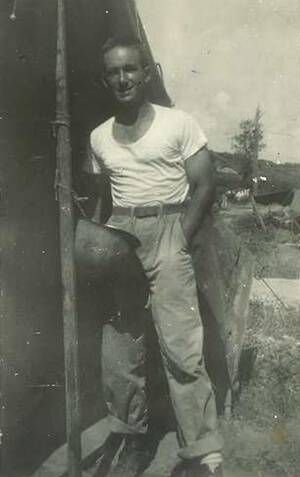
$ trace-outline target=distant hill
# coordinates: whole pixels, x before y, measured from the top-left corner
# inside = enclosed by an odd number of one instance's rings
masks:
[[[300,164],[292,163],[285,163],[277,164],[271,161],[260,159],[259,162],[259,173],[262,178],[267,178],[259,183],[259,190],[262,192],[267,192],[291,189],[300,189]],[[211,153],[217,169],[220,175],[223,168],[229,168],[238,173],[241,187],[247,187],[249,184],[249,178],[250,164],[242,155],[223,152],[222,153],[211,151]],[[223,186],[226,187],[226,174],[224,174]],[[227,185],[230,189],[230,184]]]

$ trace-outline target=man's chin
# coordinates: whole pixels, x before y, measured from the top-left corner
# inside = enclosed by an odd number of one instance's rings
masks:
[[[119,103],[134,103],[136,102],[135,98],[129,97],[131,96],[117,96],[116,99]]]
[[[140,98],[133,97],[128,95],[123,95],[125,96],[116,96],[115,99],[117,103],[121,106],[131,107],[137,106],[142,103],[142,99]]]

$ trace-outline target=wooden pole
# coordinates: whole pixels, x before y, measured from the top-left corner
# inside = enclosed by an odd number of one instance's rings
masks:
[[[60,242],[63,301],[64,344],[65,366],[66,425],[68,455],[68,469],[69,477],[80,477],[81,449],[80,410],[79,376],[78,341],[78,326],[76,300],[76,283],[74,257],[74,226],[72,192],[72,156],[70,136],[70,125],[68,95],[66,50],[65,0],[58,0],[57,21],[57,52],[56,75],[56,123],[57,145],[56,149],[57,161],[58,181],[57,185],[58,191],[60,226]]]

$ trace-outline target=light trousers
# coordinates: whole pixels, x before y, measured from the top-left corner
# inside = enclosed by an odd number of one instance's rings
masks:
[[[137,249],[137,254],[142,264],[149,283],[152,317],[157,334],[177,426],[177,433],[180,449],[179,455],[183,458],[199,457],[211,452],[220,451],[222,447],[222,440],[217,429],[217,415],[214,395],[211,383],[206,371],[203,356],[203,328],[199,309],[196,284],[192,262],[180,221],[180,212],[153,217],[139,218],[123,216],[112,216],[108,223],[133,234],[140,240],[141,244]],[[102,373],[104,394],[110,417],[112,431],[123,433],[145,433],[148,427],[145,366],[145,340],[143,322],[144,310],[129,304],[125,313],[114,317],[105,324],[103,330],[102,359]]]

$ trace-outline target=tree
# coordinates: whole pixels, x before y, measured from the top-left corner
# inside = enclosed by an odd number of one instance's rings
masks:
[[[258,105],[256,111],[254,118],[241,121],[240,124],[240,133],[236,135],[232,138],[232,147],[235,152],[244,156],[248,163],[248,176],[251,177],[250,196],[253,210],[263,230],[266,231],[266,228],[263,219],[260,215],[257,208],[254,197],[257,193],[258,189],[259,176],[258,163],[260,151],[265,147],[263,140],[264,134],[261,120],[262,116],[262,113]]]
[[[232,148],[234,152],[243,155],[249,163],[249,176],[252,176],[253,193],[257,193],[258,179],[258,160],[260,151],[264,149],[265,145],[263,141],[264,135],[263,127],[261,119],[262,117],[262,113],[258,105],[253,119],[248,119],[240,121],[240,132],[232,138]]]
[[[250,157],[254,154],[258,153],[266,146],[263,142],[263,135],[264,137],[262,122],[261,124],[262,113],[258,105],[255,115],[254,119],[248,119],[240,121],[240,132],[232,138],[232,147],[235,152]]]

